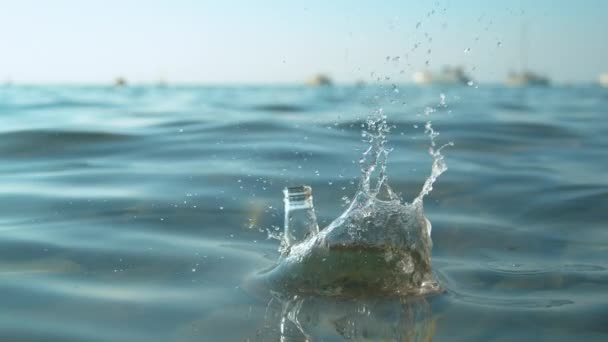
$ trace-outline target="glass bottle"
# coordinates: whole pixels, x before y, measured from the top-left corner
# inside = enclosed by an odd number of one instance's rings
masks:
[[[284,228],[284,238],[287,246],[302,242],[309,237],[313,236],[319,232],[316,216],[313,205],[312,188],[306,185],[299,185],[301,186],[288,187],[283,190],[284,194],[285,213]]]

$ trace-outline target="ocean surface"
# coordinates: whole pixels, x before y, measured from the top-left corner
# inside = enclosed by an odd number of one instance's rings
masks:
[[[589,86],[533,88],[505,88],[500,86],[430,87],[368,85],[315,88],[295,86],[132,86],[120,88],[97,86],[0,86],[0,341],[305,341],[427,341],[608,341],[608,90]],[[425,214],[432,223],[433,271],[445,292],[425,298],[392,298],[373,295],[358,299],[300,298],[285,302],[262,295],[262,291],[248,283],[250,275],[275,263],[279,241],[269,239],[267,230],[283,229],[283,187],[304,184],[312,186],[320,227],[328,224],[343,211],[357,189],[360,155],[367,147],[360,134],[366,118],[381,108],[391,126],[387,172],[391,186],[406,202],[416,197],[432,169],[425,123],[432,119],[437,144],[455,143],[442,151],[448,167],[424,201]]]

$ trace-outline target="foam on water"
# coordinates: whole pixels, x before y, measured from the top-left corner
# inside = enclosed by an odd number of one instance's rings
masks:
[[[431,225],[423,212],[423,199],[430,192],[435,181],[447,168],[441,151],[446,145],[437,148],[435,140],[438,133],[433,130],[430,120],[426,125],[426,132],[430,139],[429,153],[433,158],[431,175],[427,178],[420,192],[411,203],[401,200],[388,184],[387,169],[387,159],[391,150],[386,146],[389,127],[386,116],[380,110],[367,120],[367,129],[361,134],[369,145],[360,161],[362,174],[357,192],[349,207],[336,219],[317,234],[300,243],[291,245],[283,239],[281,248],[282,256],[277,265],[263,274],[268,285],[276,291],[283,292],[338,296],[400,295],[425,294],[439,289],[433,278],[431,267]]]

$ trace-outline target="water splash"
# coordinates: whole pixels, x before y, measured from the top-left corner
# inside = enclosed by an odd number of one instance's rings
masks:
[[[435,138],[440,134],[434,130],[432,126],[432,122],[430,120],[425,123],[425,132],[428,136],[430,140],[430,146],[428,151],[433,159],[431,173],[425,182],[418,196],[413,200],[412,204],[422,203],[425,196],[429,194],[433,190],[433,185],[441,174],[447,171],[447,165],[441,152],[446,146],[453,146],[453,142],[446,143],[438,148],[436,146]]]
[[[347,209],[327,227],[298,244],[290,244],[283,238],[281,259],[277,265],[262,274],[264,282],[276,291],[306,294],[336,296],[363,296],[383,294],[398,295],[424,294],[438,291],[439,287],[434,280],[431,268],[431,225],[423,212],[423,198],[431,192],[436,179],[448,169],[441,151],[452,143],[437,147],[435,140],[438,134],[433,128],[430,119],[424,127],[430,141],[429,153],[433,159],[431,172],[417,197],[410,203],[401,200],[388,184],[387,161],[391,149],[387,147],[387,136],[390,131],[386,115],[380,110],[368,119],[361,137],[369,144],[360,161],[361,175],[357,192]],[[424,113],[430,115],[433,109]]]

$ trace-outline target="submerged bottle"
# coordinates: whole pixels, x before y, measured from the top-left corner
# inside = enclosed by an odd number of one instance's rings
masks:
[[[287,246],[288,247],[306,240],[308,237],[316,235],[319,231],[316,216],[313,205],[312,190],[311,186],[301,185],[300,186],[288,187],[283,190],[284,194],[285,213],[284,228],[284,239]]]

